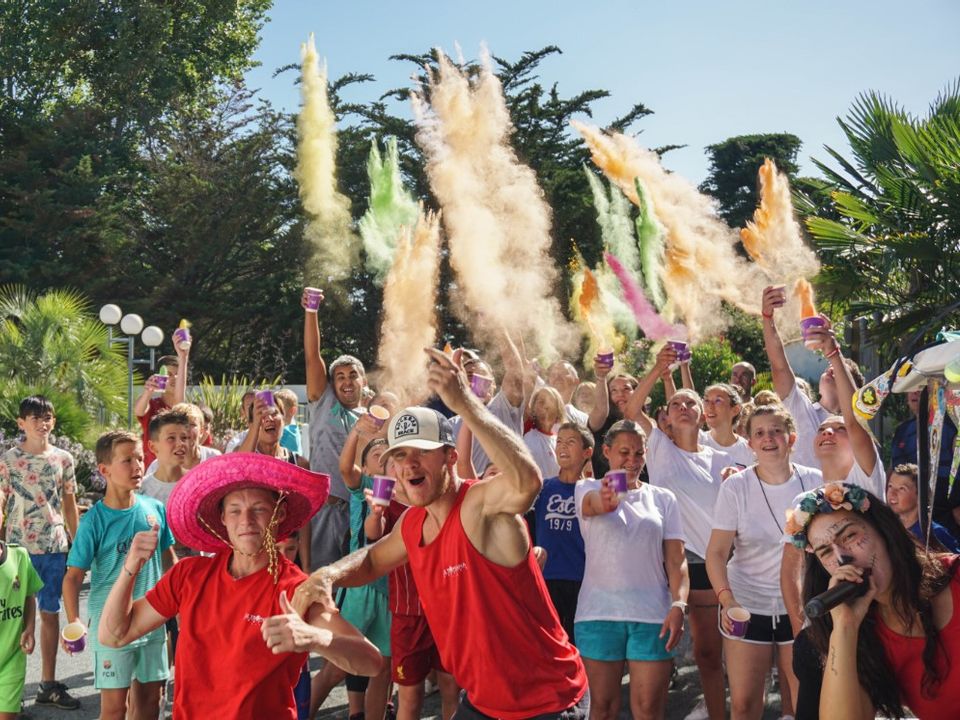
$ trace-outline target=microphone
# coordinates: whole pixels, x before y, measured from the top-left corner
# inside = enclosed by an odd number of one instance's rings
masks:
[[[872,570],[868,568],[863,571],[862,578],[864,582],[858,583],[847,581],[841,581],[831,588],[809,600],[804,607],[804,613],[809,618],[816,618],[825,614],[838,605],[862,596],[869,590],[869,578]],[[840,565],[848,564],[852,559],[844,556]]]

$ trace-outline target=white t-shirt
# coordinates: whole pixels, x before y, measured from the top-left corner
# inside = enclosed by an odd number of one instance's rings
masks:
[[[730,587],[737,601],[750,612],[765,615],[782,615],[786,613],[780,587],[780,570],[786,510],[790,508],[795,496],[824,484],[820,470],[793,464],[793,473],[788,481],[780,485],[762,483],[753,466],[728,478],[722,485],[714,508],[713,529],[736,531],[732,557],[727,566],[727,574]]]
[[[220,451],[214,448],[205,446],[200,446],[200,461],[203,462],[205,460],[221,455]],[[158,467],[158,460],[154,459],[146,470],[147,476],[154,475]],[[147,480],[144,477],[144,482]]]
[[[585,548],[585,568],[574,622],[605,620],[653,623],[661,624],[670,610],[671,600],[667,576],[664,567],[663,540],[683,540],[676,497],[668,490],[644,484],[638,489],[629,491],[613,512],[589,517],[583,515],[583,500],[587,493],[601,490],[601,480],[578,480],[575,489],[576,511]]]
[[[821,406],[819,402],[814,403],[794,383],[793,390],[782,400],[784,406],[795,420],[797,431],[797,437],[791,457],[792,462],[808,467],[821,468],[821,464],[815,455],[814,444],[820,424],[827,418],[834,414]]]
[[[721,484],[721,471],[726,467],[734,464],[733,457],[705,445],[697,454],[679,449],[668,436],[655,427],[649,437],[646,461],[651,484],[669,489],[675,496],[679,507],[686,549],[704,558],[712,526],[713,507]]]
[[[699,443],[730,455],[734,462],[736,464],[746,467],[756,463],[756,457],[746,441],[743,437],[737,436],[735,443],[729,446],[720,445],[712,436],[710,432],[701,430],[699,434]]]
[[[589,417],[588,414],[579,409],[571,403],[567,403],[565,406],[565,410],[567,415],[571,421],[575,422],[584,427],[588,427],[588,421]]]
[[[523,410],[522,405],[515,407],[511,405],[501,389],[491,400],[487,407],[494,416],[519,437],[523,436]],[[472,461],[477,477],[480,477],[490,464],[490,460],[478,441],[474,437],[472,447]],[[463,419],[457,416],[450,420],[453,426],[454,436],[458,438]]]
[[[556,434],[550,434],[544,433],[534,427],[523,436],[524,441],[531,453],[544,478],[558,477],[560,469],[556,457]]]
[[[178,482],[165,482],[158,479],[155,474],[151,473],[142,478],[141,493],[157,500],[166,505],[173,490],[176,486]]]
[[[886,502],[886,476],[882,461],[878,453],[875,448],[876,459],[873,472],[868,476],[855,460],[846,478],[845,482],[857,485],[872,493],[882,501]]]
[[[244,429],[234,435],[225,447],[225,452],[229,453],[235,451],[243,442],[246,438],[249,432],[249,429]]]

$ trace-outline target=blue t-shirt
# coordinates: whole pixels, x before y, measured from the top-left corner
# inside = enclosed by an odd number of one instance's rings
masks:
[[[538,545],[546,549],[548,554],[543,573],[545,579],[582,581],[585,561],[584,543],[576,514],[574,494],[575,484],[561,482],[558,477],[545,480],[534,507],[536,540]]]
[[[97,639],[97,625],[108,595],[122,567],[135,533],[149,530],[156,524],[159,528],[158,548],[141,569],[135,581],[133,599],[137,600],[156,585],[163,573],[161,554],[175,543],[167,523],[163,504],[147,496],[134,494],[135,504],[130,508],[122,510],[111,508],[99,501],[81,519],[74,542],[67,559],[67,565],[91,571],[88,605],[90,616],[89,639],[94,650],[103,650]],[[130,643],[129,647],[135,647],[152,642],[163,642],[165,637],[165,629],[162,625],[150,633]]]
[[[361,485],[355,489],[348,488],[350,495],[349,509],[350,521],[350,538],[349,545],[351,553],[368,544],[363,526],[364,520],[370,512],[365,498],[364,489],[373,489],[373,477],[363,473],[361,477]],[[388,585],[387,574],[369,583],[369,586],[384,595],[388,596]]]
[[[960,553],[960,544],[957,540],[945,527],[934,521],[932,524],[932,533],[941,544],[950,552],[956,554]],[[921,542],[926,542],[926,536],[921,531],[919,519],[909,530],[912,534],[921,540]]]
[[[303,455],[302,447],[301,430],[295,421],[291,424],[284,426],[279,445],[298,455]]]

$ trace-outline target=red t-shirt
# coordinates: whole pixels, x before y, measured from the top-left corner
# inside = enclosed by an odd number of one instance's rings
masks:
[[[149,439],[149,423],[153,417],[163,410],[170,409],[170,407],[163,399],[161,394],[150,399],[148,409],[146,413],[138,418],[141,425],[143,438],[144,468],[148,468],[155,458],[154,453],[150,450]]]
[[[308,654],[304,653],[273,654],[264,641],[261,632],[262,620],[280,614],[279,595],[284,589],[291,598],[293,591],[306,577],[301,570],[281,556],[279,560],[279,582],[275,585],[266,568],[242,579],[233,579],[226,566],[232,552],[224,551],[212,557],[189,557],[177,563],[145,597],[160,615],[169,618],[179,614],[180,631],[175,658],[174,720],[185,720],[203,717],[220,717],[235,720],[260,720],[264,718],[287,718],[295,720],[297,716],[293,690]]]
[[[960,706],[960,576],[955,575],[949,585],[953,603],[953,613],[946,626],[941,629],[940,637],[951,665],[934,698],[924,698],[921,691],[924,668],[922,657],[925,641],[924,637],[907,637],[890,630],[878,616],[876,624],[877,633],[898,682],[903,701],[920,720],[956,720]]]
[[[397,615],[423,616],[423,612],[415,582],[408,563],[404,563],[390,572],[388,576],[388,586],[390,613]],[[391,531],[402,514],[409,508],[407,506],[392,499],[390,504],[385,511],[385,534]]]
[[[422,545],[422,532],[427,510],[415,506],[407,511],[401,530],[420,598],[443,664],[466,691],[469,700],[480,712],[494,717],[515,720],[563,710],[577,703],[586,691],[587,681],[580,653],[571,645],[554,609],[532,551],[520,565],[510,568],[491,563],[476,550],[464,531],[460,516],[461,505],[471,483],[461,485],[455,505],[436,538],[429,545]]]

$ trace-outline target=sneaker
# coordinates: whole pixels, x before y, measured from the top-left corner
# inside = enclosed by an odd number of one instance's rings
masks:
[[[81,707],[80,701],[69,694],[66,686],[63,683],[57,682],[45,690],[42,686],[38,691],[35,702],[38,705],[54,706],[62,709],[71,710],[75,710]]]
[[[701,699],[695,707],[685,716],[684,720],[709,720],[709,714],[706,705],[705,700]]]

